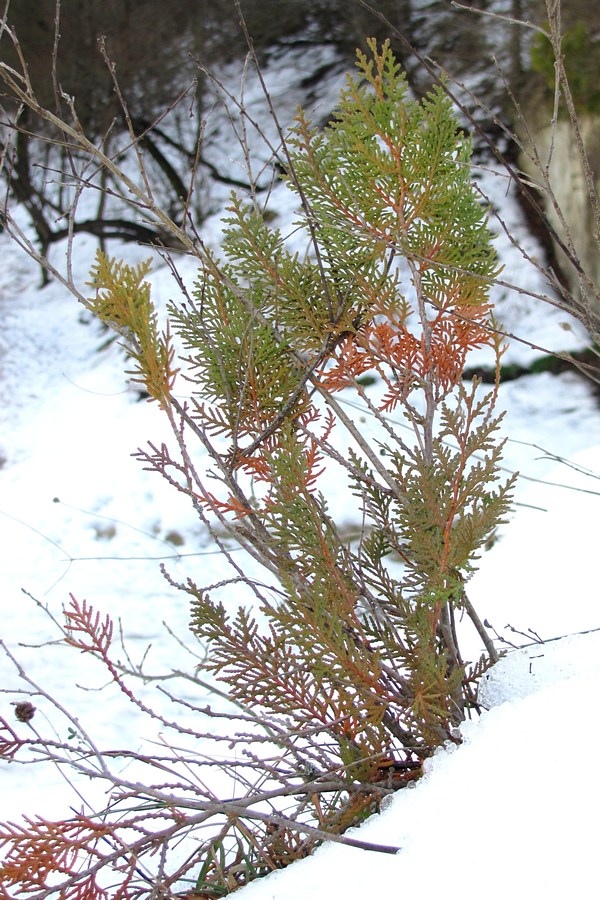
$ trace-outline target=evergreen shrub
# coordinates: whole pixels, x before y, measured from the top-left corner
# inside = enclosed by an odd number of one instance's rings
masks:
[[[114,623],[74,597],[64,610],[63,644],[96,657],[134,706],[170,735],[155,754],[120,748],[102,751],[75,718],[31,679],[3,644],[33,697],[44,696],[67,719],[76,741],[56,741],[38,733],[25,739],[0,715],[0,756],[8,761],[30,753],[106,783],[107,809],[54,822],[38,817],[0,825],[2,894],[107,898],[106,882],[116,884],[114,897],[172,896],[184,883],[195,896],[218,896],[305,855],[324,838],[391,854],[399,848],[372,844],[342,833],[379,807],[382,797],[418,779],[425,759],[441,744],[460,741],[459,723],[477,704],[476,681],[498,654],[468,597],[467,584],[480,553],[507,512],[513,480],[500,478],[500,417],[495,411],[502,350],[488,295],[499,270],[485,211],[471,179],[471,145],[441,87],[415,102],[388,44],[369,43],[370,55],[358,54],[358,76],[349,77],[330,125],[319,132],[300,111],[276,158],[298,208],[293,234],[280,233],[255,198],[233,196],[218,256],[178,225],[106,155],[71,125],[60,126],[99,165],[116,174],[139,206],[171,230],[198,260],[198,278],[189,296],[172,257],[170,261],[184,296],[169,306],[165,328],[152,302],[148,263],[130,266],[99,252],[91,275],[89,308],[123,337],[128,349],[132,376],[168,416],[175,444],[139,450],[140,461],[186,495],[223,554],[223,578],[211,586],[165,577],[191,599],[191,628],[208,649],[206,667],[234,705],[216,713],[189,700],[191,684],[204,692],[207,680],[197,673],[187,679],[181,723],[149,708],[130,687],[131,676],[146,677],[113,659]],[[235,749],[235,759],[207,759],[206,744],[223,738],[189,722],[204,712],[245,731],[225,736]],[[496,383],[490,388],[462,378],[469,352],[487,347],[496,361]],[[459,617],[473,624],[485,653],[470,663],[461,653]],[[216,799],[206,767],[221,766],[236,784],[231,797]],[[348,508],[355,511],[355,536],[333,503],[330,486],[344,479]],[[34,704],[20,701],[15,708],[18,721],[30,725]],[[231,551],[231,537],[247,552],[251,565]],[[37,109],[35,97],[21,87],[22,98]]]
[[[169,330],[159,332],[143,267],[132,269],[99,253],[92,275],[94,312],[129,337],[135,377],[167,412],[179,442],[178,456],[163,448],[139,452],[142,460],[188,494],[203,519],[220,523],[261,565],[277,586],[269,589],[240,570],[220,586],[178,585],[191,596],[193,630],[210,648],[208,666],[241,704],[259,710],[285,734],[319,731],[327,750],[327,764],[353,782],[372,782],[388,758],[415,765],[456,734],[486,658],[469,667],[461,657],[455,619],[466,610],[493,660],[495,651],[464,590],[479,552],[507,511],[512,480],[501,484],[496,389],[481,393],[477,379],[466,385],[460,380],[468,352],[486,345],[501,356],[488,292],[498,270],[485,212],[470,178],[470,146],[442,89],[434,88],[420,103],[410,98],[405,77],[387,45],[370,44],[371,57],[358,53],[358,77],[348,79],[331,124],[319,132],[300,110],[282,153],[286,185],[296,196],[307,253],[288,248],[291,239],[269,225],[257,204],[233,195],[220,258],[204,250],[193,298],[169,307],[169,326],[186,349],[181,365],[192,380],[193,398],[185,404],[176,398],[174,349]],[[347,478],[348,502],[359,510],[360,538],[350,542],[328,509],[327,482],[333,468]],[[242,580],[254,594],[261,616],[245,605],[233,615],[218,596]],[[345,401],[353,397],[379,425],[380,438],[368,438]],[[198,443],[210,456],[210,477],[192,462]],[[363,387],[365,375],[378,376],[379,395]]]

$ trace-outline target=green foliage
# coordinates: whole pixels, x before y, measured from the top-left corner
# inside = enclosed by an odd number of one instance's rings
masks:
[[[173,357],[167,335],[158,333],[142,266],[134,269],[100,258],[92,275],[97,297],[89,302],[100,317],[131,337],[136,375],[171,414],[182,457],[175,461],[165,450],[142,453],[143,460],[188,494],[198,510],[236,536],[276,581],[268,589],[246,575],[246,583],[258,599],[258,609],[231,612],[218,596],[225,583],[208,588],[189,582],[182,586],[192,597],[192,628],[210,648],[208,667],[226,684],[232,697],[253,710],[261,710],[300,770],[344,773],[349,783],[379,781],[381,761],[391,755],[417,763],[457,732],[476,674],[466,675],[453,614],[465,610],[485,640],[482,628],[464,590],[479,553],[508,509],[512,482],[499,482],[499,418],[494,414],[497,386],[481,397],[477,380],[465,387],[460,379],[469,350],[486,345],[501,357],[487,294],[498,270],[484,209],[470,181],[470,142],[459,127],[444,91],[435,88],[421,103],[409,98],[406,80],[386,43],[380,50],[370,41],[371,57],[358,53],[358,77],[348,79],[331,126],[319,133],[300,110],[284,149],[285,179],[301,210],[293,242],[269,226],[257,208],[233,196],[220,259],[205,254],[191,301],[169,307],[169,318],[185,350],[185,365],[195,393],[191,406],[182,406],[172,393]],[[349,493],[363,525],[358,543],[348,542],[327,503],[327,472],[347,472]],[[368,438],[345,411],[340,392],[350,389],[360,398],[386,440]],[[189,441],[198,440],[211,457],[210,487],[189,458]],[[351,804],[352,816],[333,811],[328,821],[348,824],[360,808]],[[392,410],[401,410],[409,437],[387,418]],[[379,400],[365,394],[365,378],[378,379]],[[309,252],[296,250],[302,234]]]
[[[98,249],[95,264],[91,271],[91,281],[87,284],[96,290],[95,297],[89,301],[89,307],[100,320],[124,336],[127,342],[128,351],[135,364],[134,369],[129,371],[133,381],[143,384],[151,399],[156,400],[162,405],[167,404],[176,373],[173,368],[174,354],[168,329],[163,333],[158,333],[157,318],[150,296],[150,285],[143,280],[150,270],[150,260],[135,267],[110,259]]]
[[[600,113],[600,85],[598,75],[600,67],[600,41],[592,36],[588,25],[583,21],[578,21],[565,31],[561,46],[564,57],[565,69],[573,99],[579,112],[586,112],[593,115]],[[555,60],[552,45],[544,35],[538,33],[533,40],[531,50],[531,63],[533,71],[540,73],[544,78],[547,89],[553,93],[555,86]]]

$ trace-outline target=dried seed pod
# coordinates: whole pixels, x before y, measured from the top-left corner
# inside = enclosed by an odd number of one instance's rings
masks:
[[[15,716],[18,721],[25,723],[30,722],[36,712],[36,707],[28,701],[20,701],[14,703],[15,711]]]

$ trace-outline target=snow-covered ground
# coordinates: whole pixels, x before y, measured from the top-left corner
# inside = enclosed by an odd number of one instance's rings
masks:
[[[521,470],[514,516],[484,558],[468,589],[479,614],[513,645],[532,645],[512,652],[489,674],[484,698],[490,712],[464,726],[464,745],[438,752],[421,783],[396,795],[385,810],[360,829],[361,839],[402,847],[395,857],[332,844],[323,847],[311,858],[242,890],[240,897],[275,900],[387,897],[444,897],[598,898],[596,870],[596,812],[600,805],[600,776],[592,759],[600,737],[596,710],[600,684],[600,639],[595,632],[537,645],[529,629],[546,640],[600,627],[595,525],[600,507],[600,410],[593,387],[573,374],[528,376],[501,386],[508,471]],[[151,674],[191,664],[172,632],[195,653],[186,598],[172,589],[159,573],[160,559],[174,576],[209,583],[222,578],[222,563],[207,535],[184,500],[130,457],[140,445],[168,440],[166,424],[155,406],[142,402],[123,377],[123,353],[114,343],[104,348],[107,336],[56,282],[39,290],[39,271],[4,235],[0,235],[0,598],[3,613],[0,637],[36,680],[68,707],[104,748],[126,743],[149,752],[157,736],[87,659],[54,644],[55,630],[43,606],[56,616],[71,593],[121,620],[125,641],[135,663],[151,645],[144,665]],[[0,763],[0,819],[15,819],[24,813],[57,817],[82,804],[57,771]],[[563,313],[505,289],[497,289],[498,312],[507,330],[549,349],[571,349],[585,338]],[[543,291],[539,276],[499,233],[498,246],[508,282]],[[510,228],[531,243],[500,173],[486,172],[479,183],[497,201]],[[21,682],[7,656],[0,656],[0,712],[9,721]],[[78,237],[74,273],[83,286],[95,252],[92,240]],[[150,279],[158,297],[176,295],[167,267],[158,259]],[[41,699],[36,722],[45,733],[65,725]],[[291,92],[289,72],[281,60],[271,70],[274,82]],[[283,222],[292,216],[280,186],[271,199]],[[513,341],[506,360],[526,362],[534,352]],[[145,250],[125,245],[114,250],[131,261],[145,257]],[[143,695],[169,707],[151,683],[139,687]],[[217,241],[217,213],[206,225],[207,240]],[[89,804],[100,802],[97,785],[84,785]],[[223,122],[214,122],[214,139],[222,141]],[[191,263],[184,261],[185,277],[194,278]],[[577,469],[556,461],[574,457]],[[245,100],[255,102],[250,83]],[[65,248],[56,247],[57,265]]]

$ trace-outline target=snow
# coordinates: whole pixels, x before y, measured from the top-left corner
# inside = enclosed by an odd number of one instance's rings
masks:
[[[514,513],[468,586],[472,602],[502,637],[507,654],[490,673],[482,689],[483,715],[463,725],[463,745],[439,750],[420,783],[395,795],[389,805],[354,834],[362,840],[401,847],[395,856],[328,843],[309,858],[239,891],[240,900],[318,900],[411,897],[541,897],[545,900],[597,898],[596,833],[589,819],[600,806],[600,774],[594,760],[600,726],[596,711],[600,679],[596,521],[600,497],[600,411],[593,387],[572,373],[531,375],[501,386],[500,403],[505,410],[506,469],[521,471]],[[222,564],[207,533],[183,499],[130,457],[139,446],[168,439],[166,425],[155,405],[142,402],[123,378],[124,355],[115,343],[103,348],[107,336],[55,282],[39,290],[39,270],[0,234],[0,510],[2,639],[33,677],[64,704],[101,745],[151,748],[158,735],[122,696],[105,685],[106,677],[92,662],[51,642],[57,634],[43,606],[56,616],[71,593],[120,620],[128,649],[137,664],[144,655],[151,675],[192,664],[198,648],[189,632],[187,600],[168,585],[157,568],[162,558],[175,578],[191,577],[205,584],[222,578]],[[57,771],[0,763],[1,819],[15,819],[25,812],[57,817],[82,804]],[[562,312],[503,287],[494,298],[506,330],[550,350],[582,346],[582,330]],[[512,282],[542,294],[546,289],[538,271],[525,263],[498,227],[498,248]],[[529,242],[518,209],[497,172],[487,172],[479,179],[512,230]],[[8,658],[0,656],[0,713],[12,721],[12,703],[23,686]],[[93,258],[94,243],[83,237],[76,242],[75,273],[83,286]],[[176,291],[166,266],[157,257],[150,281],[163,301]],[[38,700],[40,729],[67,727],[43,699]],[[271,197],[282,222],[293,220],[293,212],[278,186]],[[510,361],[528,363],[534,351],[514,339],[507,354]],[[151,682],[139,687],[142,696],[174,714]],[[87,782],[81,789],[90,807],[102,802],[102,786]],[[135,262],[147,255],[139,248],[118,246],[116,252]],[[333,486],[334,509],[347,510],[342,483]],[[218,214],[205,226],[208,243],[218,242]],[[223,141],[225,121],[214,122],[214,142]],[[246,101],[253,104],[256,88],[246,82]],[[185,279],[194,279],[190,262],[182,261]],[[280,84],[290,91],[290,72]],[[307,73],[296,61],[297,79]],[[331,95],[331,82],[317,102]],[[471,637],[473,658],[481,651]]]
[[[597,836],[589,816],[600,799],[600,776],[595,768],[568,751],[572,747],[593,747],[600,736],[600,727],[589,711],[594,708],[600,675],[597,665],[593,674],[560,681],[522,699],[507,702],[487,713],[476,726],[465,728],[465,743],[457,750],[439,752],[432,760],[429,771],[414,789],[398,792],[389,808],[362,827],[358,833],[366,841],[393,843],[403,848],[394,856],[330,844],[317,850],[312,858],[242,889],[241,900],[302,900],[307,896],[322,898],[390,898],[405,896],[433,898],[442,892],[453,900],[466,897],[515,898],[598,897],[595,861]],[[556,710],[567,711],[560,736],[568,734],[568,747],[556,739]]]

